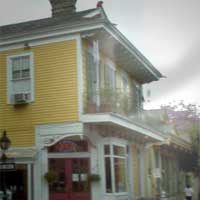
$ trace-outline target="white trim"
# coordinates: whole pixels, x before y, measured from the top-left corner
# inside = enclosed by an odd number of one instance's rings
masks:
[[[126,152],[128,143],[123,140],[118,139],[115,141],[113,141],[113,138],[103,138],[102,141],[101,146],[103,159],[102,164],[103,172],[102,176],[104,177],[103,180],[103,187],[104,195],[111,196],[115,196],[128,195],[129,193],[128,175],[128,165],[127,160],[128,162],[128,156]],[[125,192],[116,192],[115,181],[115,173],[114,162],[114,158],[119,158],[125,160],[126,177],[126,181],[127,191]],[[112,187],[112,191],[111,193],[107,193],[106,190],[106,182],[105,177],[106,173],[105,166],[105,158],[110,158],[111,164],[111,175]],[[114,148],[112,147],[116,146],[123,147],[125,151],[125,155],[124,156],[120,156],[114,155],[114,151],[113,153]],[[104,152],[104,147],[105,145],[109,145],[110,149],[110,153],[109,155],[105,155]]]
[[[80,35],[77,38],[77,71],[78,75],[77,73],[78,90],[78,97],[79,107],[78,105],[79,111],[79,118],[81,118],[81,116],[83,113],[83,65],[82,44],[82,39]]]
[[[73,153],[48,153],[48,158],[90,158],[91,154],[88,152],[77,152]]]
[[[106,123],[104,122],[116,124],[129,129],[150,137],[160,141],[164,141],[164,138],[159,134],[157,134],[157,132],[148,128],[141,126],[143,125],[137,124],[125,118],[120,117],[116,115],[110,113],[106,114],[104,113],[102,114],[85,114],[83,115],[81,120],[85,123]]]
[[[33,102],[35,100],[34,85],[34,56],[33,52],[24,52],[22,53],[14,54],[7,56],[7,67],[6,65],[7,73],[7,103],[9,104],[13,104],[15,103],[11,101],[13,93],[12,84],[13,84],[11,79],[12,75],[12,59],[15,58],[26,56],[29,56],[30,58],[30,79],[31,91],[30,89],[31,99],[27,102],[29,103]]]
[[[6,51],[8,50],[19,49],[23,49],[25,44],[25,43],[29,43],[28,44],[30,48],[36,46],[49,44],[59,42],[73,40],[77,39],[78,35],[76,34],[71,34],[73,35],[68,35],[54,36],[47,38],[41,38],[40,40],[40,38],[36,40],[30,40],[24,41],[17,43],[13,43],[15,44],[8,45],[4,47],[0,47],[0,52]]]
[[[32,178],[31,168],[31,164],[28,164],[27,167],[27,178],[28,192],[28,200],[32,200],[32,186],[33,188],[32,184],[32,180],[33,176]]]
[[[101,14],[101,10],[99,9],[97,10],[96,10],[90,13],[83,16],[83,18],[91,18],[96,16],[100,14]]]
[[[84,127],[82,123],[53,123],[55,124],[39,125],[35,127],[36,137],[36,146],[38,146],[40,148],[44,148],[45,146],[49,146],[66,137],[77,136],[81,136],[85,135],[83,133]]]

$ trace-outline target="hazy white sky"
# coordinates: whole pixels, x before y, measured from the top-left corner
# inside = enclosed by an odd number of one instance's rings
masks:
[[[200,0],[126,0],[104,0],[104,8],[111,21],[117,24],[120,31],[151,61],[154,66],[164,74],[167,78],[144,87],[151,89],[150,106],[162,104],[176,100],[183,100],[195,102],[200,102],[200,93],[198,89],[200,86],[200,68],[199,64],[200,58],[200,33],[199,22],[200,14],[199,10],[200,4]],[[48,0],[0,0],[0,25],[3,25],[18,22],[47,17],[51,16],[51,8]],[[97,0],[77,0],[77,6],[78,10],[88,9],[96,6]]]

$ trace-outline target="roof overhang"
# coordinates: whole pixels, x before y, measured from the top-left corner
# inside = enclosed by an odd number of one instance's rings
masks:
[[[148,64],[144,62],[144,56],[141,56],[137,55],[138,50],[136,48],[134,51],[127,47],[127,45],[122,40],[121,42],[117,35],[108,30],[108,28],[104,27],[105,28],[97,31],[95,31],[81,34],[83,38],[84,37],[88,38],[88,40],[96,40],[100,41],[99,44],[100,50],[118,65],[120,66],[127,72],[133,76],[135,80],[142,84],[151,82],[159,80],[162,76],[154,67],[154,71],[151,66],[151,69]]]
[[[146,83],[158,80],[163,77],[161,73],[153,67],[151,63],[131,44],[115,26],[102,20],[99,20],[95,22],[86,22],[81,24],[69,25],[65,24],[52,27],[46,27],[46,28],[24,33],[17,33],[13,35],[1,38],[0,39],[0,49],[6,46],[14,44],[18,44],[24,42],[29,42],[43,39],[56,37],[73,34],[80,34],[84,35],[88,33],[95,33],[95,38],[102,40],[100,48],[112,59],[118,64],[126,69],[126,71],[130,73],[141,83]]]

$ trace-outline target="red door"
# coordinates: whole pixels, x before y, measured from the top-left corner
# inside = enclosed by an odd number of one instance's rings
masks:
[[[72,158],[70,159],[50,159],[50,167],[55,171],[57,175],[57,179],[50,187],[50,200],[90,200],[90,188],[88,180],[89,168],[89,158]]]

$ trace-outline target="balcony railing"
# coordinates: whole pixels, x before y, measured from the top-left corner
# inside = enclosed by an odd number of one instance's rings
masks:
[[[85,113],[106,113],[110,112],[119,114],[128,117],[133,115],[137,115],[138,111],[138,105],[137,98],[134,98],[130,93],[126,92],[125,92],[121,89],[116,89],[113,91],[112,89],[104,88],[103,88],[98,91],[91,90],[84,94],[85,98],[85,105],[84,109]]]

